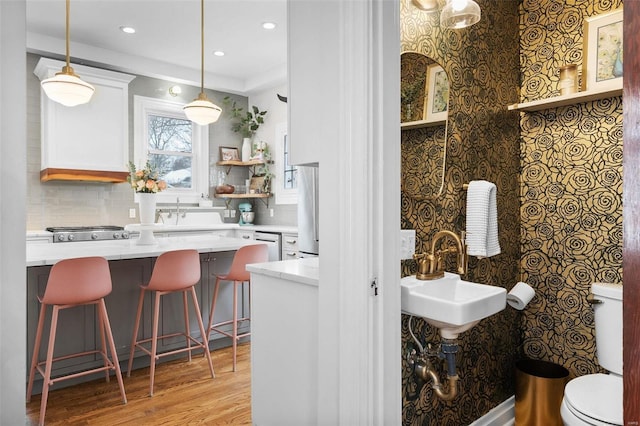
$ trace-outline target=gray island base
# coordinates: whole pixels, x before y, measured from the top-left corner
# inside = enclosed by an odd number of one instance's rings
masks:
[[[43,294],[51,267],[57,261],[68,258],[95,256],[105,257],[109,262],[113,287],[112,293],[105,299],[120,365],[127,368],[140,284],[149,281],[156,257],[166,251],[182,249],[196,249],[200,254],[201,281],[195,286],[204,321],[208,324],[210,307],[216,275],[226,273],[229,269],[236,250],[243,246],[257,243],[254,241],[208,235],[158,238],[155,245],[138,245],[136,240],[129,240],[77,243],[35,244],[27,246],[27,355],[24,365],[30,365],[40,308],[37,296]],[[96,315],[92,305],[65,310],[60,313],[54,356],[93,349],[100,346],[100,338]],[[162,297],[160,333],[167,334],[184,329],[182,299],[179,294]],[[100,357],[92,356],[62,361],[54,365],[53,376],[85,370],[97,366],[102,362]],[[232,318],[233,286],[221,286],[214,322],[221,322]],[[152,310],[152,300],[146,300],[140,327],[140,335],[151,338]],[[186,346],[185,338],[175,338],[159,342],[159,352]],[[230,340],[221,334],[211,333],[209,345],[212,350],[231,345]],[[40,359],[46,358],[46,343],[49,337],[50,315],[49,310],[43,333],[43,343],[40,349]],[[239,297],[242,315],[249,313],[249,298],[248,289],[244,289]],[[63,382],[53,389],[100,378],[101,373]],[[137,351],[134,357],[134,368],[141,368],[149,365],[149,357]],[[190,304],[189,318],[191,334],[200,339],[200,333]],[[37,375],[33,393],[40,393],[42,385],[42,378]]]

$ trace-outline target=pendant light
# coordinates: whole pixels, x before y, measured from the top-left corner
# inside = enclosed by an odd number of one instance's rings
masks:
[[[448,0],[441,12],[440,19],[440,23],[441,27],[452,29],[459,29],[471,26],[480,21],[481,15],[481,10],[478,4],[473,0]]]
[[[87,103],[91,98],[95,90],[93,86],[83,81],[75,74],[73,69],[70,65],[69,42],[70,37],[69,32],[70,0],[66,0],[66,63],[61,72],[56,73],[54,77],[46,79],[41,82],[41,86],[45,93],[51,100],[70,107]]]
[[[200,125],[207,125],[216,121],[217,121],[222,111],[222,109],[210,101],[204,92],[204,0],[201,0],[201,91],[198,98],[183,107],[183,109],[188,119]]]
[[[439,5],[438,4],[438,0],[412,0],[413,5],[419,9],[428,12],[433,12],[437,11]]]

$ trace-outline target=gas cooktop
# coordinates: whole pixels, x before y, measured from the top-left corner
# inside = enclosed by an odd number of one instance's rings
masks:
[[[129,239],[129,232],[124,230],[124,228],[120,226],[73,226],[69,227],[48,227],[46,230],[53,233],[53,243],[62,242],[94,241],[103,240],[108,240]]]

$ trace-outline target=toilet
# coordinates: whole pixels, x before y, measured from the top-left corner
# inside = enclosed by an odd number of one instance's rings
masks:
[[[561,416],[565,426],[600,425],[604,426],[623,425],[623,408],[622,349],[623,345],[622,334],[622,285],[594,283],[591,289],[595,302],[594,306],[597,358],[600,366],[607,370],[610,374],[591,374],[575,378],[566,385],[561,406]]]

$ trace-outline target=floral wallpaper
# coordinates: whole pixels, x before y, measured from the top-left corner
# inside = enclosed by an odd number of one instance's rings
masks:
[[[508,111],[506,105],[559,95],[559,67],[566,63],[582,64],[584,18],[622,7],[622,0],[577,0],[569,2],[555,0],[477,1],[482,10],[481,22],[465,30],[447,31],[439,29],[438,14],[428,14],[413,7],[410,0],[401,1],[401,51],[421,52],[442,64],[450,79],[450,97],[444,194],[434,197],[409,191],[403,181],[401,227],[417,231],[416,251],[424,251],[437,230],[448,229],[460,233],[465,227],[465,194],[461,186],[472,179],[485,179],[496,183],[498,194],[499,234],[502,254],[484,260],[471,257],[467,279],[510,289],[520,279],[535,288],[537,294],[524,312],[508,308],[460,335],[457,366],[460,377],[459,394],[453,402],[440,401],[429,386],[416,382],[405,359],[406,351],[414,345],[408,329],[409,317],[403,314],[402,329],[403,425],[459,425],[471,423],[514,394],[515,361],[523,357],[546,360],[565,366],[575,376],[599,371],[595,351],[592,309],[586,301],[592,281],[622,282],[622,97],[618,97],[528,113]],[[420,156],[430,149],[427,129],[403,130],[402,135],[403,178],[409,172],[419,181],[412,186],[419,187],[429,172],[404,170],[429,167]],[[437,330],[417,318],[413,320],[413,331],[421,341],[439,342]],[[402,261],[403,276],[415,273],[414,261]]]
[[[564,366],[575,376],[599,371],[595,353],[593,310],[586,300],[592,282],[622,283],[622,97],[618,96],[593,102],[582,103],[530,113],[521,114],[522,137],[521,142],[522,171],[521,182],[521,229],[522,247],[521,278],[535,288],[537,295],[524,313],[522,331],[524,356],[550,361]],[[583,64],[583,26],[585,17],[597,15],[622,7],[621,0],[577,1],[568,3],[556,1],[524,0],[520,7],[521,45],[522,102],[559,95],[559,67],[565,63]]]
[[[401,2],[401,36],[403,52],[420,52],[441,64],[447,73],[450,84],[449,113],[447,126],[402,130],[402,229],[416,229],[418,252],[426,250],[435,232],[445,229],[459,233],[465,229],[466,192],[461,187],[472,179],[486,179],[497,184],[501,255],[486,259],[471,258],[467,279],[510,289],[517,282],[520,253],[519,234],[519,122],[517,113],[507,111],[506,105],[518,102],[519,73],[518,36],[518,2],[479,1],[483,16],[479,23],[467,29],[455,31],[439,29],[438,14],[429,14],[418,10],[407,0]],[[403,424],[408,425],[458,425],[469,424],[514,394],[514,366],[520,350],[519,314],[511,309],[505,309],[460,335],[457,361],[459,394],[452,402],[439,400],[428,384],[417,383],[405,358],[406,351],[415,346],[409,332],[409,316],[403,315],[402,328]],[[440,340],[437,330],[418,318],[413,318],[413,331],[420,340],[437,344]],[[446,130],[447,141],[444,186],[443,194],[437,196],[438,163],[430,160],[442,158],[442,145],[435,142],[444,140]],[[403,275],[415,274],[415,261],[403,261]],[[443,364],[438,364],[442,379],[446,378]]]

